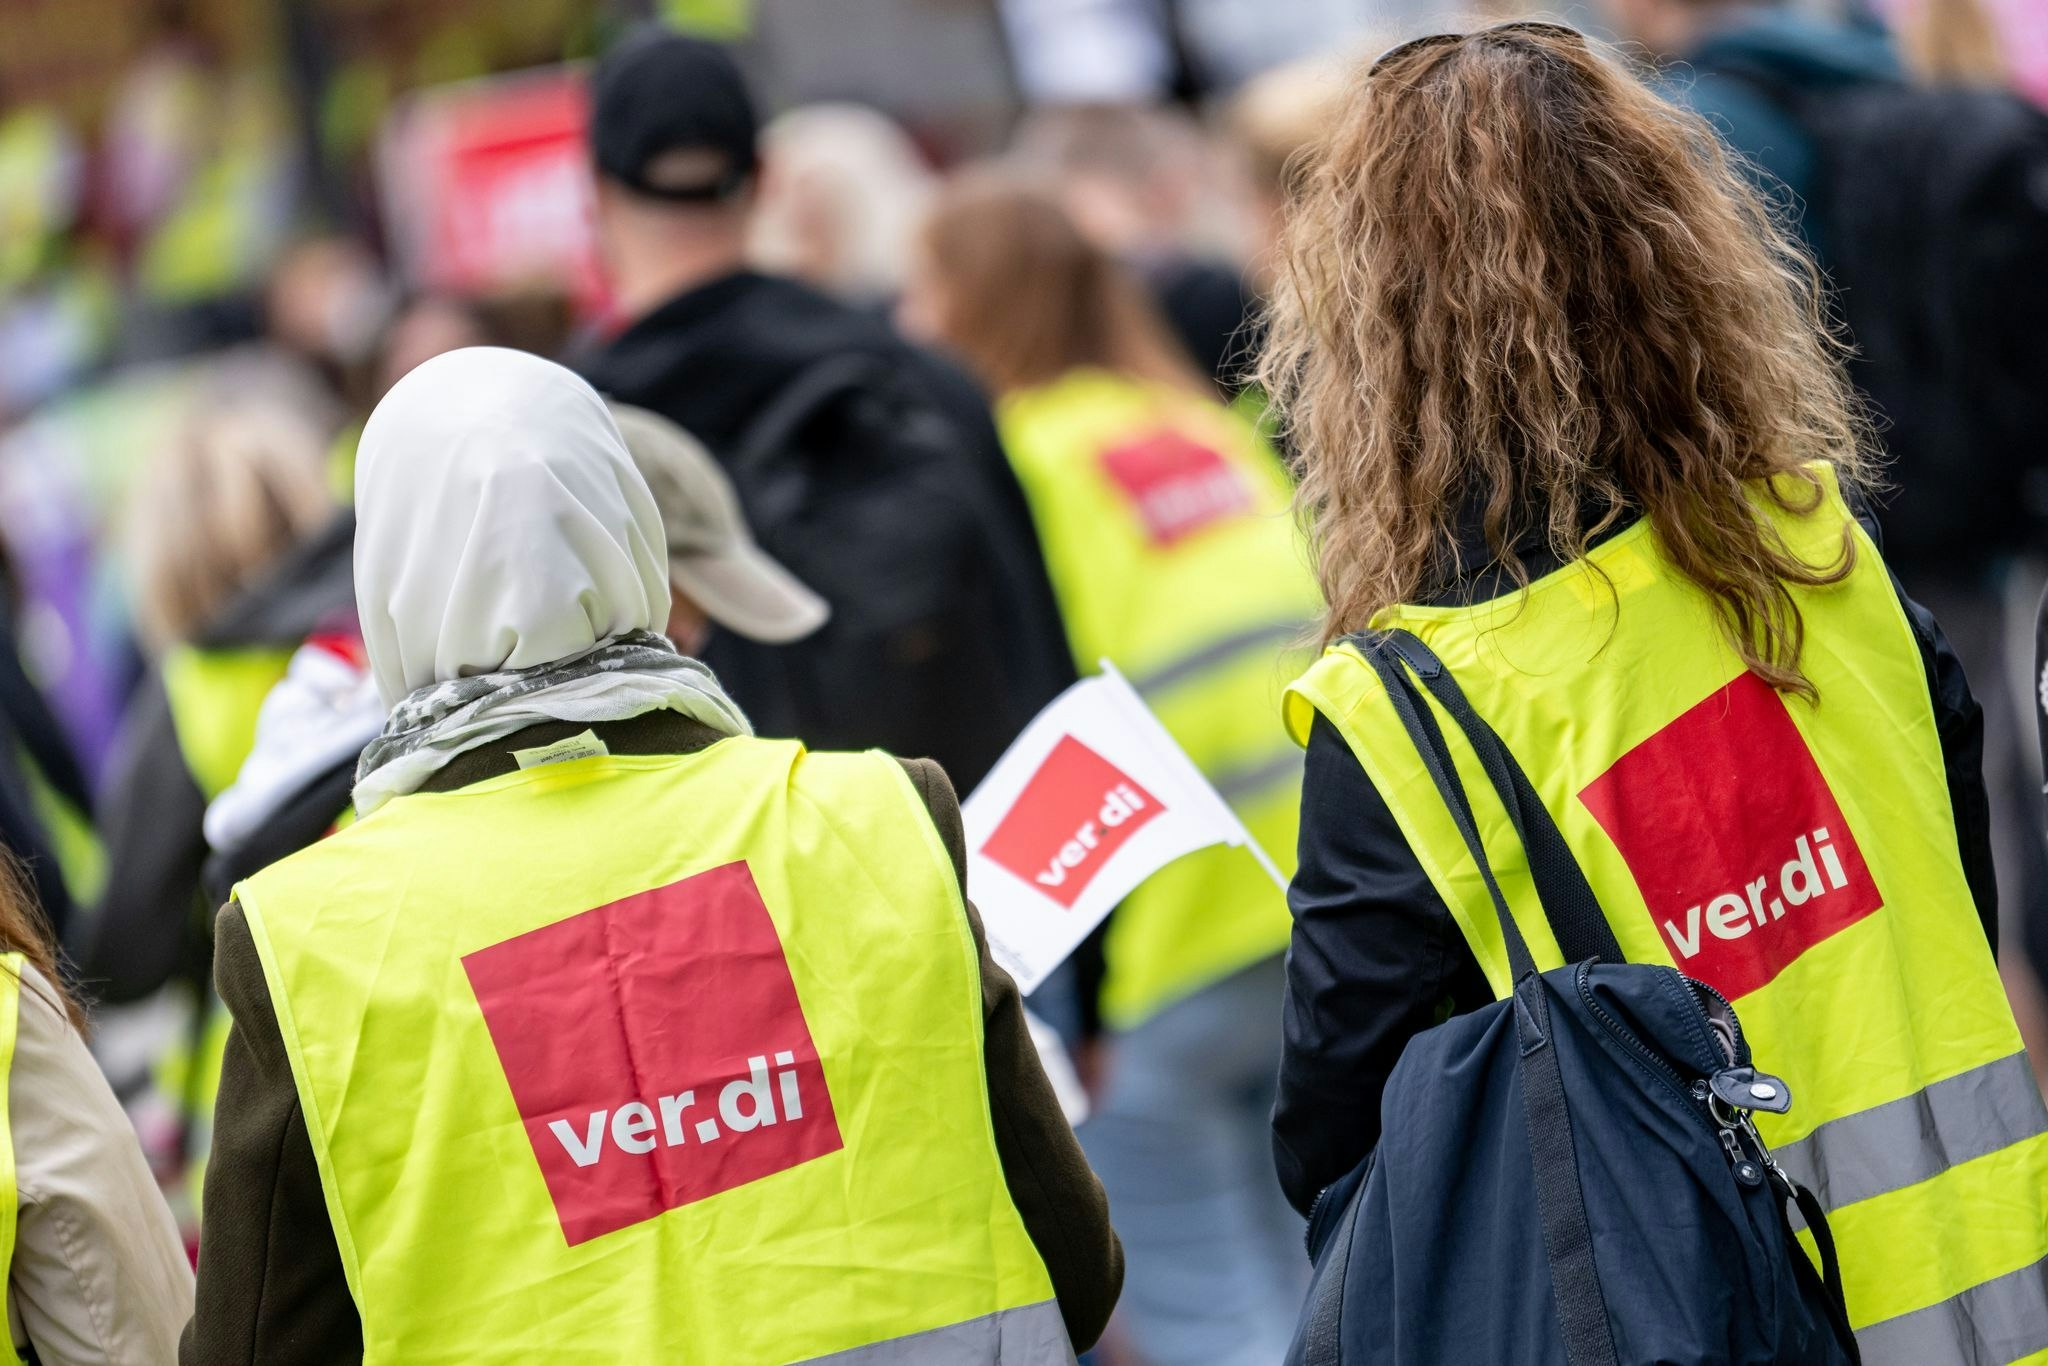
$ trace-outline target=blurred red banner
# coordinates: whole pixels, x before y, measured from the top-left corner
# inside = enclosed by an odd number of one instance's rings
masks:
[[[602,310],[603,288],[596,260],[591,214],[591,178],[584,138],[588,101],[582,69],[560,66],[423,90],[410,98],[387,127],[380,156],[380,199],[390,239],[409,282],[425,288],[481,297],[530,289],[567,292],[587,315]]]

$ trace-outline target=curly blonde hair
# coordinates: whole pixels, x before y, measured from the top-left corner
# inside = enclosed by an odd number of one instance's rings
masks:
[[[1427,596],[1465,572],[1458,532],[1477,523],[1494,566],[1527,587],[1522,553],[1540,546],[1568,564],[1618,521],[1647,516],[1673,563],[1715,600],[1732,646],[1774,688],[1812,696],[1799,664],[1804,627],[1790,587],[1837,583],[1853,569],[1855,544],[1847,530],[1832,564],[1808,564],[1788,548],[1758,500],[1805,515],[1824,497],[1813,462],[1831,463],[1846,487],[1870,482],[1865,423],[1844,374],[1816,268],[1698,117],[1658,97],[1608,51],[1559,26],[1521,23],[1397,47],[1353,80],[1346,105],[1291,206],[1260,375],[1300,464],[1299,502],[1329,606],[1324,639],[1365,628],[1381,609]]]

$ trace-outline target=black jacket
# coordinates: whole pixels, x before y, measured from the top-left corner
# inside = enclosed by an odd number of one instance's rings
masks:
[[[0,604],[0,849],[17,859],[58,940],[68,933],[74,910],[53,839],[40,808],[34,781],[40,779],[49,798],[66,805],[83,818],[93,809],[88,786],[65,732],[23,666],[16,646],[17,634],[11,610]]]
[[[1417,861],[1384,801],[1332,724],[1317,716],[1306,754],[1298,869],[1288,895],[1294,920],[1284,1010],[1285,1046],[1273,1122],[1274,1158],[1285,1194],[1305,1215],[1319,1191],[1355,1166],[1379,1142],[1381,1097],[1390,1072],[1413,1035],[1492,1000],[1492,991],[1443,900]],[[1932,618],[1899,589],[1928,676],[1963,865],[1986,934],[1996,948],[1997,903],[1982,766],[1982,717],[1958,662]],[[1440,597],[1441,602],[1483,602],[1512,590],[1495,575],[1468,581]],[[1531,556],[1531,575],[1554,568]]]
[[[2039,544],[2039,378],[2048,357],[2040,326],[2048,291],[2048,116],[2010,92],[1913,84],[1880,28],[1816,16],[1790,5],[1721,6],[1683,62],[1675,93],[1708,118],[1771,194],[1792,209],[1832,287],[1830,305],[1856,346],[1847,372],[1876,408],[1898,492],[1886,502],[1888,560],[1923,591],[1935,573],[1956,581],[1982,576],[1997,557]]]
[[[202,829],[207,801],[186,763],[160,673],[152,672],[129,707],[115,765],[98,810],[108,859],[105,890],[93,914],[75,924],[68,943],[84,987],[99,1000],[121,1004],[145,997],[179,975],[204,982],[210,958],[210,906],[202,898],[202,870],[208,851]],[[204,647],[271,646],[291,650],[333,613],[351,608],[354,517],[346,512],[294,551],[257,586],[234,601],[194,643]]]
[[[970,790],[1034,713],[1075,676],[1024,498],[1003,453],[984,397],[962,373],[904,342],[881,320],[789,281],[742,272],[687,292],[649,313],[580,365],[595,387],[621,400],[664,413],[707,444],[731,475],[758,540],[832,604],[835,618],[815,637],[791,646],[764,646],[718,632],[702,655],[764,735],[798,735],[820,748],[882,747],[896,753],[929,753]]]

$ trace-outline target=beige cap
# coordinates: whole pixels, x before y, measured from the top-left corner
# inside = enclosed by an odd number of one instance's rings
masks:
[[[671,582],[716,624],[750,640],[777,644],[797,641],[817,631],[830,616],[829,604],[755,543],[731,484],[703,444],[674,422],[640,407],[607,401],[633,460],[654,494],[668,544]]]

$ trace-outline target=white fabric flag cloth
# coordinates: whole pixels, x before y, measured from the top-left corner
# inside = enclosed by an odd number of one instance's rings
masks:
[[[1192,852],[1219,844],[1243,847],[1285,888],[1285,880],[1235,815],[1122,676],[1104,660],[1104,673],[1073,685],[1042,710],[962,806],[970,859],[969,891],[982,918],[993,956],[1027,994],[1037,988],[1124,897],[1162,867]]]

